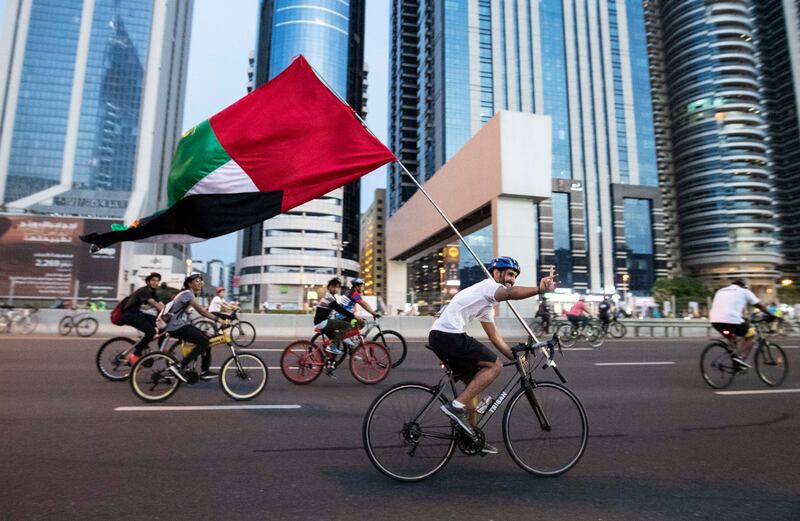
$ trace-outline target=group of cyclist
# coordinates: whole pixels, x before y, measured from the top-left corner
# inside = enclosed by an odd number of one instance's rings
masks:
[[[583,326],[593,318],[586,306],[585,301],[586,297],[582,294],[575,303],[571,306],[566,315],[568,321],[579,327]],[[541,297],[539,305],[534,318],[541,320],[542,330],[549,332],[554,322],[553,314],[548,304],[547,298]],[[598,313],[597,317],[606,330],[612,319],[613,302],[608,296],[598,304]]]

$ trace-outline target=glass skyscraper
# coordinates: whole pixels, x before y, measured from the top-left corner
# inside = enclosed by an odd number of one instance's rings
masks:
[[[628,273],[632,292],[648,294],[656,276],[667,275],[661,196],[659,187],[647,41],[642,1],[634,0],[467,0],[460,2],[441,0],[394,0],[391,20],[389,145],[419,182],[424,183],[500,109],[552,116],[553,199],[537,205],[537,236],[530,239],[539,245],[539,272],[544,275],[552,264],[561,272],[562,284],[576,291],[614,292]],[[390,165],[387,177],[387,206],[391,215],[414,194],[414,185],[396,165]]]
[[[257,306],[265,301],[285,309],[302,307],[313,293],[322,291],[326,282],[335,275],[358,276],[360,188],[357,181],[282,215],[246,229],[240,235],[237,269],[241,277],[242,292]],[[302,54],[333,91],[357,111],[362,111],[364,67],[363,58],[364,0],[262,0],[259,7],[258,41],[254,58],[255,87],[260,86],[285,69],[296,55]]]
[[[183,96],[183,79],[187,65],[192,2],[168,2],[164,0],[10,0],[7,4],[5,25],[0,43],[0,201],[8,207],[76,215],[132,219],[155,210],[159,202],[158,194],[180,132]]]

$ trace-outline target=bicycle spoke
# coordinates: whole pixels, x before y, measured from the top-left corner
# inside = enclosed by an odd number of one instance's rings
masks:
[[[225,393],[235,400],[249,400],[261,393],[266,385],[268,376],[267,369],[262,360],[254,354],[248,353],[241,353],[226,360],[221,367],[220,374],[220,383]]]
[[[729,386],[737,372],[730,353],[728,347],[720,342],[715,341],[709,344],[704,350],[701,356],[701,374],[708,385],[713,388],[723,388]]]

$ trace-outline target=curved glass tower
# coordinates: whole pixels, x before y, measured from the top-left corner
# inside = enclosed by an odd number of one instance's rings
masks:
[[[778,275],[776,268],[781,258],[777,250],[776,223],[768,162],[768,150],[765,115],[759,93],[761,87],[750,2],[746,0],[727,0],[723,2],[704,0],[665,0],[662,4],[664,47],[668,87],[682,260],[685,267],[717,286],[736,276],[747,276],[755,286],[771,286]]]
[[[266,300],[272,308],[295,309],[305,307],[313,291],[322,292],[327,281],[335,275],[354,277],[359,273],[358,255],[359,239],[359,186],[356,182],[242,232],[237,266],[243,292],[256,308]],[[261,0],[258,41],[255,57],[255,82],[258,87],[283,71],[297,55],[302,54],[320,75],[329,87],[356,110],[361,111],[363,88],[363,0]]]

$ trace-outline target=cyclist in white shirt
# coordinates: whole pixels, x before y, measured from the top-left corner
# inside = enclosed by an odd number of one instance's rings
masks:
[[[212,313],[222,313],[221,309],[223,305],[230,307],[234,309],[237,307],[234,303],[225,301],[224,298],[225,287],[218,287],[216,290],[216,295],[211,301],[208,307],[208,311]]]
[[[477,317],[493,346],[508,359],[514,359],[511,350],[497,330],[494,320],[494,305],[504,300],[520,300],[554,289],[553,274],[541,280],[538,287],[513,287],[520,272],[519,262],[510,257],[497,257],[487,267],[492,276],[457,293],[433,325],[429,335],[429,344],[440,358],[446,359],[454,373],[468,385],[451,403],[441,406],[441,410],[469,434],[473,435],[470,416],[473,416],[479,395],[499,376],[503,366],[495,353],[484,345],[466,334],[466,327]],[[498,453],[496,448],[486,444],[484,453]]]
[[[742,279],[736,279],[728,286],[716,291],[709,314],[709,320],[714,328],[723,334],[727,331],[738,337],[737,342],[738,353],[734,354],[733,359],[740,369],[751,368],[750,364],[745,361],[751,350],[754,342],[755,331],[743,317],[743,312],[748,304],[752,305],[768,315],[772,321],[775,317],[747,287],[746,282]]]

